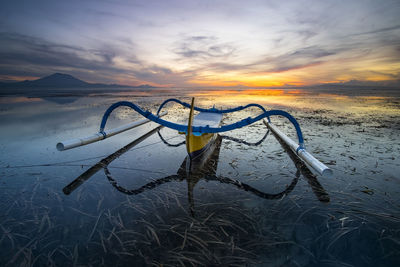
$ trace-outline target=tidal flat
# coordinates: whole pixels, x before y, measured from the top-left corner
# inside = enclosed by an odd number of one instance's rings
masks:
[[[139,91],[85,95],[50,95],[34,97],[4,96],[0,98],[0,266],[286,266],[400,266],[400,93],[350,93],[292,89],[272,90],[251,89],[207,90],[156,89]],[[257,102],[267,109],[282,109],[293,115],[301,125],[307,150],[333,170],[333,177],[323,177],[316,175],[281,144],[262,122],[221,135],[208,161],[188,174],[184,136],[165,127],[138,144],[130,143],[158,125],[150,123],[97,143],[61,152],[56,149],[57,142],[98,132],[102,115],[112,103],[123,100],[131,101],[155,113],[159,105],[170,96],[189,103],[191,97],[196,97],[196,104],[201,107],[227,108]],[[141,118],[138,114],[127,108],[120,108],[113,113],[106,127],[116,127]],[[188,116],[188,109],[168,103],[166,119],[183,123]],[[296,139],[295,130],[285,118],[271,117],[272,122],[292,138]],[[256,115],[260,110],[248,109],[223,118],[225,124]],[[84,181],[69,191],[62,190],[82,174]]]

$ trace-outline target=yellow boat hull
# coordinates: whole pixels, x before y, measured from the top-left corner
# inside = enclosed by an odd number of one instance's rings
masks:
[[[188,125],[188,129],[186,133],[186,146],[189,157],[192,159],[196,158],[209,148],[211,144],[215,141],[216,137],[216,133],[197,133],[192,131],[192,126],[208,126],[215,127],[219,125],[222,118],[222,114],[213,113],[205,112],[201,112],[194,118],[194,98],[192,98],[191,107],[189,115]]]
[[[199,136],[198,136],[191,134],[187,134],[186,137],[186,145],[187,151],[189,155],[192,159],[200,155],[206,150],[207,150],[210,145],[211,144],[215,141],[216,135],[217,134],[209,133],[205,133]]]

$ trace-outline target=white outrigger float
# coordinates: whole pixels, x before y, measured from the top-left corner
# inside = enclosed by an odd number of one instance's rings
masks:
[[[149,122],[154,122],[158,124],[162,127],[170,128],[186,135],[186,147],[190,159],[194,160],[204,154],[215,141],[218,133],[225,132],[244,127],[260,120],[263,120],[267,127],[285,143],[303,161],[320,175],[325,176],[332,176],[332,170],[314,157],[305,149],[303,136],[299,125],[295,118],[285,111],[279,110],[265,110],[261,105],[255,104],[250,104],[230,109],[219,109],[213,108],[207,109],[195,107],[193,97],[191,105],[176,99],[172,98],[163,102],[155,115],[149,111],[145,111],[135,104],[127,101],[118,102],[110,106],[103,116],[99,132],[86,137],[61,142],[57,144],[57,149],[61,151],[103,140],[107,138]],[[104,130],[109,116],[115,109],[122,106],[129,107],[142,115],[145,119],[133,122],[129,124],[113,129],[106,131]],[[163,107],[169,102],[175,102],[185,107],[190,108],[190,114],[187,124],[180,124],[164,120],[160,118],[168,113],[161,112]],[[258,107],[262,113],[254,117],[249,117],[243,120],[227,125],[220,125],[224,113],[225,114],[240,111],[250,107]],[[294,126],[296,130],[298,139],[298,143],[291,139],[279,130],[270,120],[270,116],[282,116],[287,118]],[[195,110],[200,113],[195,116],[193,115]],[[267,122],[263,119],[267,118]]]

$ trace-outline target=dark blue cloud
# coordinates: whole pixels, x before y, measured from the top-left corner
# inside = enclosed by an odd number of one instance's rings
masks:
[[[116,71],[113,66],[112,62],[115,55],[114,51],[89,50],[76,46],[63,45],[47,41],[39,38],[13,33],[0,33],[0,56],[1,60],[0,65],[3,70],[7,68],[11,70],[20,68],[22,65],[27,69],[31,68],[32,74],[38,69],[46,69],[69,68],[85,70],[93,70]],[[88,59],[91,57],[97,59]]]
[[[374,34],[387,32],[399,30],[400,29],[400,25],[396,25],[394,26],[381,28],[365,32],[362,32],[354,34],[355,35],[363,35]]]

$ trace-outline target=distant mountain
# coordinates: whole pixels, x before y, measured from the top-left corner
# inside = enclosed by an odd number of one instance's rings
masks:
[[[136,86],[136,88],[145,88],[143,89],[148,88],[156,88],[152,86],[147,84],[143,84],[145,85]]]
[[[22,82],[23,84],[28,85],[34,87],[89,87],[91,84],[83,81],[72,76],[67,74],[57,73],[56,73],[49,76],[44,77],[37,80],[31,81],[26,81]]]
[[[364,88],[368,89],[373,88],[384,88],[391,89],[391,88],[395,89],[400,88],[400,80],[394,81],[368,81],[350,80],[350,81],[339,83],[335,83],[319,84],[305,87],[308,88],[329,89],[340,89],[338,88],[345,89],[360,89]]]
[[[134,87],[132,86],[113,84],[89,83],[76,78],[68,74],[56,73],[53,74],[36,80],[28,80],[20,82],[14,82],[0,83],[0,88],[6,88],[10,89],[15,88],[96,88],[119,87]],[[154,88],[151,86],[146,84],[138,86],[140,88]]]

